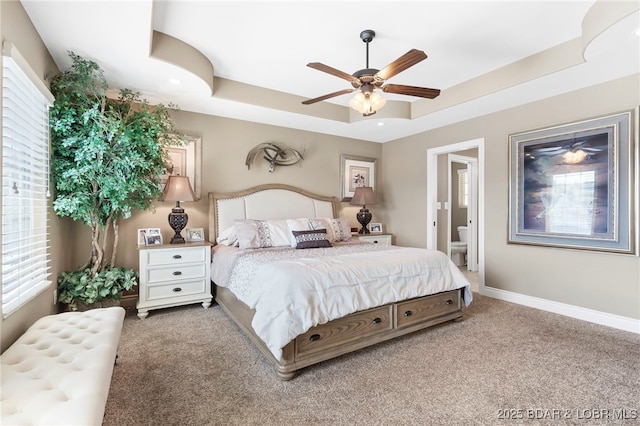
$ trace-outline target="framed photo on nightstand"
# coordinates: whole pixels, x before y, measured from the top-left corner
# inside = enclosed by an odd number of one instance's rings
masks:
[[[141,247],[153,245],[161,245],[163,242],[161,233],[160,228],[142,228],[137,230],[137,246]]]
[[[199,242],[204,241],[204,229],[202,228],[187,228],[186,231],[186,241],[189,242]]]
[[[148,230],[148,232],[146,236],[146,246],[161,245],[163,244],[163,241],[162,236],[158,228],[156,233],[156,228],[153,228]]]
[[[380,223],[371,223],[370,226],[370,232],[375,233],[381,233],[382,231],[382,224]]]

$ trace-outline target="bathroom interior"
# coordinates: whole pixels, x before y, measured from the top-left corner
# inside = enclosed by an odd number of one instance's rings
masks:
[[[471,239],[469,224],[473,215],[473,208],[472,195],[473,189],[470,165],[462,159],[467,158],[456,155],[448,155],[447,160],[449,173],[448,178],[448,202],[444,211],[450,224],[449,228],[450,232],[448,236],[449,252],[452,260],[467,277],[472,284],[472,291],[478,291],[478,283],[477,262],[470,262],[469,255],[474,250],[470,250]]]

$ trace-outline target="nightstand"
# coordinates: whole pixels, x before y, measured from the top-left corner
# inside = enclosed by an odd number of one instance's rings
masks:
[[[137,307],[138,317],[142,319],[147,317],[150,310],[195,303],[201,303],[204,308],[210,307],[212,301],[210,275],[211,249],[211,244],[207,242],[196,242],[198,243],[173,244],[139,247],[139,293]]]
[[[385,245],[392,245],[392,234],[379,233],[361,234],[357,234],[352,234],[352,238],[361,241],[363,241]]]

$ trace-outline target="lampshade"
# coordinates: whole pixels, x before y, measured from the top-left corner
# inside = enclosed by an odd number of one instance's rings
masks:
[[[182,176],[170,175],[167,181],[163,193],[160,198],[161,201],[175,201],[176,205],[168,216],[168,220],[171,227],[175,233],[170,242],[171,244],[180,243],[185,243],[184,239],[181,235],[181,231],[185,228],[188,222],[188,216],[180,205],[180,201],[195,201],[196,197],[191,187],[188,177]]]
[[[386,99],[385,99],[377,93],[373,92],[365,91],[361,91],[354,96],[349,102],[349,105],[355,110],[361,113],[365,116],[373,115],[386,104]]]
[[[188,176],[182,176],[170,175],[166,183],[163,192],[160,198],[161,201],[195,201],[196,197],[192,190]]]
[[[371,233],[367,227],[372,218],[372,215],[366,207],[366,204],[377,204],[377,199],[372,187],[357,187],[352,198],[350,203],[363,206],[356,215],[357,220],[362,226],[358,232],[361,234],[366,234]]]
[[[372,187],[357,187],[354,192],[353,196],[350,203],[356,205],[377,204],[377,198],[374,192]]]

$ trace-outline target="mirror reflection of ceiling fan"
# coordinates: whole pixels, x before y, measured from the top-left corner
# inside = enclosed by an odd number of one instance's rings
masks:
[[[375,36],[375,32],[371,30],[365,30],[360,33],[361,40],[366,43],[366,68],[357,71],[350,75],[344,72],[318,62],[310,62],[307,66],[349,81],[353,87],[301,102],[305,105],[309,105],[358,90],[360,91],[349,103],[351,107],[366,116],[372,115],[386,104],[386,100],[375,92],[375,88],[387,93],[413,96],[432,99],[441,94],[439,89],[393,84],[384,84],[387,80],[428,57],[422,50],[412,49],[382,69],[369,68],[369,44]]]

